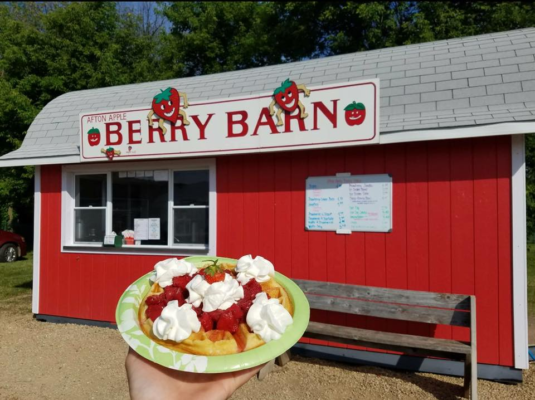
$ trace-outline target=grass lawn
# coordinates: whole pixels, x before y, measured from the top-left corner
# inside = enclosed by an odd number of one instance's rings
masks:
[[[0,263],[0,310],[7,309],[14,311],[28,312],[31,308],[32,271],[33,257],[33,253],[29,252],[26,257],[21,260],[11,263]]]

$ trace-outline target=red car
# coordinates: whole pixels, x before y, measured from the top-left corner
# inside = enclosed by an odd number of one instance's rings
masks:
[[[25,240],[22,236],[6,231],[0,230],[0,262],[11,262],[15,261],[19,258],[25,256],[27,252],[27,248]]]

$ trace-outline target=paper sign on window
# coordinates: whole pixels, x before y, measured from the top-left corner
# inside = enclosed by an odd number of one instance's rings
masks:
[[[148,239],[151,240],[160,240],[160,218],[152,218],[148,219]]]
[[[149,238],[149,220],[147,219],[134,219],[134,239],[137,240],[148,240]]]

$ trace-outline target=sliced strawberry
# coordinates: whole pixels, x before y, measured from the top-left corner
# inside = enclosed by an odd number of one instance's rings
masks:
[[[214,322],[208,313],[204,313],[200,315],[199,320],[203,329],[207,332],[213,329]]]
[[[178,287],[179,287],[184,290],[186,290],[186,286],[193,278],[194,277],[187,275],[183,275],[185,276],[178,276],[173,278],[173,286]]]
[[[249,299],[254,300],[255,296],[262,291],[262,288],[260,284],[253,278],[247,284],[243,285],[244,293],[244,298],[248,298]]]
[[[239,324],[239,322],[237,318],[235,318],[232,312],[230,312],[222,314],[217,323],[217,329],[220,330],[225,330],[234,333],[238,330]]]
[[[202,307],[200,306],[198,307],[192,306],[193,311],[195,311],[197,315],[197,317],[200,317],[202,313]]]
[[[170,286],[166,286],[168,287],[164,288],[165,298],[167,302],[174,300],[178,300],[179,306],[183,305],[185,302],[183,291],[180,287]]]
[[[245,315],[248,311],[252,304],[253,300],[249,298],[243,298],[238,301],[237,304]]]
[[[233,314],[235,318],[239,320],[241,322],[242,318],[244,317],[244,313],[238,304],[233,304],[228,310]]]
[[[212,284],[216,282],[224,281],[225,277],[226,274],[223,272],[218,272],[212,275],[208,274],[205,274],[205,280],[210,284]]]
[[[212,319],[216,322],[218,321],[220,317],[224,312],[223,310],[216,309],[216,310],[206,313],[209,314]]]
[[[156,305],[161,303],[161,299],[160,295],[153,295],[146,298],[146,304],[150,306],[151,305]]]
[[[158,304],[167,305],[167,301],[165,297],[165,293],[160,293],[160,294],[147,297],[145,301],[147,305],[156,305]]]
[[[151,305],[147,308],[145,313],[147,318],[151,319],[153,322],[161,315],[162,311],[165,306],[162,304],[157,304],[155,305]]]

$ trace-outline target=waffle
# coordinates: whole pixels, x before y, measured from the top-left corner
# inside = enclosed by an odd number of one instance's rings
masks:
[[[186,339],[179,343],[168,340],[162,340],[156,337],[153,333],[153,322],[147,317],[145,312],[147,308],[145,300],[148,296],[161,294],[164,290],[155,282],[146,297],[143,300],[139,308],[139,314],[140,326],[145,335],[155,342],[170,349],[183,353],[198,355],[211,356],[234,354],[253,349],[263,345],[265,343],[260,336],[250,331],[247,323],[241,323],[237,332],[233,334],[228,331],[215,329],[206,332],[202,327],[197,333],[193,333]],[[262,291],[267,293],[270,298],[277,298],[286,310],[293,316],[294,311],[290,297],[283,287],[272,278],[269,281],[261,283]],[[233,272],[236,266],[232,264],[222,264],[222,267]]]

